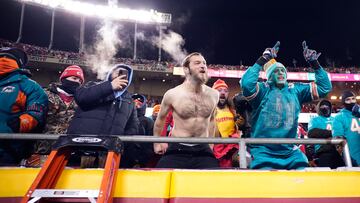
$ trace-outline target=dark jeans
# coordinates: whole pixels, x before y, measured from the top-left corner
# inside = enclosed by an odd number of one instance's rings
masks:
[[[317,159],[318,158],[315,162],[316,163],[318,167],[330,167],[331,169],[335,169],[338,167],[346,166],[342,158],[336,149],[334,145],[323,145],[320,149],[316,154]]]
[[[213,153],[208,144],[201,144],[193,146],[188,146],[176,143],[172,144],[169,144],[167,151],[159,161],[156,168],[167,168],[190,169],[201,169],[218,168],[219,166],[218,160],[214,157]]]

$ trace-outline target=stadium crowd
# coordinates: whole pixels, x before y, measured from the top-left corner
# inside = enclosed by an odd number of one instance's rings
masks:
[[[57,50],[50,49],[43,47],[27,44],[19,43],[15,43],[4,39],[0,39],[0,47],[12,47],[14,46],[19,47],[26,51],[29,55],[38,56],[54,57],[61,59],[82,60],[86,59],[84,51],[80,53]],[[158,61],[139,58],[135,59],[129,58],[116,58],[116,63],[122,63],[132,65],[132,66],[137,65],[141,65],[147,67],[152,67],[159,64]],[[360,67],[324,67],[325,70],[330,73],[360,73]],[[209,64],[208,68],[216,70],[224,69],[227,70],[239,70],[243,71],[247,70],[250,66],[240,65],[231,65],[213,64]],[[313,72],[312,68],[306,67],[287,67],[289,71],[294,72]],[[161,65],[170,69],[177,65],[175,62],[167,61],[160,62]]]
[[[168,136],[191,137],[195,135],[206,137],[213,134],[218,137],[244,137],[293,138],[297,137],[328,138],[334,136],[345,137],[349,143],[354,166],[359,164],[359,124],[354,124],[360,116],[360,106],[356,104],[355,94],[350,91],[344,91],[342,97],[342,108],[334,108],[329,101],[319,100],[327,95],[331,90],[332,86],[325,70],[319,63],[316,51],[308,48],[304,41],[303,48],[304,58],[310,64],[311,70],[315,72],[316,81],[311,83],[287,83],[287,68],[275,60],[279,49],[279,42],[272,48],[267,48],[254,65],[249,67],[237,66],[236,70],[247,70],[240,84],[244,90],[230,99],[229,88],[225,81],[217,80],[211,88],[205,85],[208,79],[206,61],[200,53],[192,53],[185,58],[183,64],[185,75],[184,83],[168,91],[164,96],[161,102],[155,99],[148,99],[143,95],[129,92],[127,88],[131,84],[133,76],[132,64],[142,63],[151,64],[156,62],[148,60],[119,59],[119,63],[110,70],[103,81],[86,81],[81,67],[74,64],[64,69],[59,77],[59,81],[51,84],[44,89],[29,77],[26,67],[28,54],[79,59],[83,54],[52,50],[24,44],[15,44],[1,39],[0,60],[0,98],[1,102],[0,121],[0,133],[44,133],[50,136],[54,134],[75,134]],[[198,168],[238,167],[237,157],[239,146],[232,144],[217,145],[177,143],[173,144],[155,143],[155,145],[138,143],[126,143],[121,164],[123,168],[145,167],[176,168]],[[290,145],[281,145],[277,147],[265,145],[249,146],[248,155],[249,167],[255,169],[298,169],[310,166],[322,166],[334,168],[345,165],[340,161],[332,165],[333,156],[342,159],[342,147],[313,147]],[[34,142],[26,142],[15,140],[0,141],[0,165],[20,165],[28,167],[40,167],[44,162],[51,149],[52,142],[41,140]],[[70,164],[84,168],[103,167],[105,154],[101,152],[80,151]],[[317,112],[319,120],[310,121],[309,128],[298,124],[297,118],[300,112]],[[154,106],[151,118],[145,117],[145,111],[148,106]],[[258,81],[260,70],[265,70],[267,81]],[[331,112],[339,112],[332,123]],[[210,68],[223,68],[223,65],[209,65]],[[343,127],[352,125],[352,130]],[[269,135],[264,136],[264,129]],[[231,69],[235,66],[224,66]],[[337,125],[335,130],[331,125]],[[191,165],[185,160],[191,160]],[[194,110],[188,108],[194,106]]]

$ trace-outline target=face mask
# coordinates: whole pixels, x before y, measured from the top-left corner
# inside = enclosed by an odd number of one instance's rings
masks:
[[[347,110],[352,111],[353,106],[354,108],[355,103],[346,104],[346,102],[344,105]]]
[[[59,87],[63,90],[69,94],[73,94],[72,95],[76,92],[76,89],[81,85],[77,82],[71,81],[66,79],[62,79],[61,82],[62,83]]]
[[[347,110],[352,111],[352,109],[356,103],[356,100],[354,96],[349,97],[345,98],[345,100],[344,105]]]
[[[319,114],[325,117],[329,117],[331,113],[330,108],[329,106],[324,106],[326,105],[322,106],[319,108]]]

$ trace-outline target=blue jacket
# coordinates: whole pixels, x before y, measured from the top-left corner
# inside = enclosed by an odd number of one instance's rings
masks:
[[[254,138],[296,138],[297,136],[298,116],[300,112],[302,104],[308,102],[324,97],[331,91],[332,86],[327,74],[321,67],[315,71],[315,82],[307,83],[287,83],[283,89],[276,88],[274,84],[267,82],[258,82],[259,74],[262,67],[256,63],[246,71],[240,83],[243,90],[243,94],[250,103],[253,109],[252,113],[252,131],[251,136]],[[262,148],[270,154],[285,155],[292,153],[294,146],[293,144],[275,145],[255,145],[252,147]]]
[[[13,133],[12,129],[6,123],[11,119],[18,117],[23,114],[27,114],[36,120],[36,125],[32,126],[31,132],[40,128],[44,126],[47,111],[48,103],[48,98],[45,92],[39,84],[34,81],[30,79],[24,74],[23,74],[20,69],[11,73],[5,77],[0,80],[0,133]]]
[[[46,94],[39,84],[29,78],[19,69],[0,79],[0,133],[13,133],[13,129],[8,126],[8,122],[26,117],[27,123],[25,124],[26,128],[19,128],[19,133],[36,132],[41,132],[45,124],[45,120],[48,104],[48,98]],[[18,164],[20,160],[28,156],[32,149],[32,142],[21,140],[2,140],[0,143],[0,166],[7,165]]]
[[[359,166],[360,164],[360,118],[358,118],[352,115],[352,112],[344,108],[335,116],[333,126],[333,131],[332,135],[335,137],[341,136],[346,138],[349,146],[350,154],[352,159],[356,161],[355,165]]]

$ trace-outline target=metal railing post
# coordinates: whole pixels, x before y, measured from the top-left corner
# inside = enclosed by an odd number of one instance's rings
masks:
[[[344,140],[343,143],[344,143],[343,147],[343,151],[344,159],[346,167],[352,167],[352,163],[350,154],[348,144],[346,140]]]
[[[244,139],[241,139],[239,143],[239,164],[240,168],[245,168],[243,169],[247,168],[246,153],[246,143]]]

